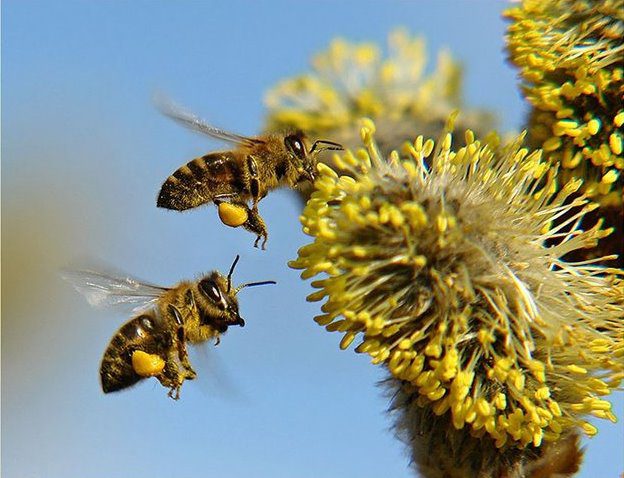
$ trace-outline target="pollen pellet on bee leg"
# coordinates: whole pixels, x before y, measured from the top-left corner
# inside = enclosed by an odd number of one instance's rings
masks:
[[[165,366],[164,360],[159,356],[154,354],[150,354],[140,350],[135,350],[132,355],[132,363],[134,371],[139,375],[143,377],[149,377],[159,375],[163,370]]]
[[[225,225],[232,227],[238,227],[245,223],[248,219],[248,215],[247,211],[244,207],[230,203],[223,202],[218,205],[218,213],[221,220]]]

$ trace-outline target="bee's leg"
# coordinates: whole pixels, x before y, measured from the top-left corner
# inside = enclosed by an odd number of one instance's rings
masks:
[[[258,171],[257,164],[255,158],[251,155],[247,155],[247,166],[250,177],[250,192],[252,197],[253,203],[253,210],[257,212],[257,206],[260,199],[260,185],[258,177]]]
[[[190,309],[192,314],[194,311],[196,311],[196,305],[192,290],[188,289],[185,295],[186,304]]]
[[[196,376],[196,372],[193,369],[190,363],[186,346],[186,341],[184,325],[181,314],[177,307],[169,303],[168,309],[176,321],[176,342],[178,359],[184,368],[185,370],[185,379],[193,380]]]
[[[257,248],[260,240],[263,239],[261,248],[265,250],[268,237],[268,233],[265,222],[260,215],[257,208],[253,208],[248,211],[248,220],[242,225],[245,229],[256,234],[257,236],[253,246]]]
[[[168,391],[168,396],[174,400],[178,400],[180,396],[180,386],[178,386],[170,389],[169,393]]]
[[[168,396],[174,400],[178,400],[180,395],[180,389],[184,381],[184,377],[181,375],[175,359],[175,352],[173,349],[169,354],[169,355],[162,373],[157,377],[163,387],[169,388]]]
[[[265,249],[268,236],[266,225],[258,210],[257,205],[250,208],[246,202],[241,200],[228,200],[217,197],[214,202],[218,205],[226,203],[231,206],[231,211],[228,211],[229,216],[221,215],[222,222],[231,227],[241,227],[257,235],[254,247],[258,247],[258,242],[263,238],[262,249]]]
[[[249,208],[245,202],[237,196],[223,194],[225,195],[219,195],[214,198],[214,202],[217,207],[219,216],[223,224],[234,228],[242,226],[249,219]]]

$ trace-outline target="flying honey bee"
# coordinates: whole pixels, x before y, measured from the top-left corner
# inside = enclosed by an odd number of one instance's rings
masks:
[[[259,240],[263,239],[261,248],[265,249],[268,233],[265,223],[258,211],[258,204],[270,191],[279,187],[293,188],[303,181],[314,181],[318,153],[325,150],[343,150],[342,145],[331,141],[317,140],[309,147],[307,138],[301,131],[287,134],[267,134],[254,137],[242,136],[213,127],[198,117],[173,103],[158,99],[156,103],[162,113],[191,130],[231,143],[236,149],[210,153],[194,159],[175,171],[163,184],[157,200],[157,207],[181,211],[193,208],[212,202],[217,205],[222,222],[231,227],[242,227],[257,235],[254,246],[258,247]]]
[[[156,377],[163,386],[169,389],[168,396],[177,401],[183,381],[193,379],[197,376],[188,358],[187,344],[198,344],[213,339],[218,345],[221,335],[231,326],[244,326],[246,321],[240,316],[237,295],[243,288],[277,283],[273,281],[252,282],[232,287],[231,278],[240,256],[236,257],[226,278],[219,271],[213,271],[196,281],[182,281],[170,288],[161,287],[145,283],[130,277],[115,277],[97,272],[85,271],[67,272],[63,275],[94,306],[134,305],[135,316],[119,328],[110,340],[102,359],[100,369],[101,386],[105,394],[127,388],[148,377]]]

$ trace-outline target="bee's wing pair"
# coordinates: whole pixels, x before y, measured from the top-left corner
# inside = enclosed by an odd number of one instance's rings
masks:
[[[62,272],[62,277],[73,285],[76,290],[83,295],[91,306],[100,308],[105,307],[131,307],[134,312],[148,309],[169,289],[144,282],[129,276],[119,276],[112,274],[87,270],[67,270]]]
[[[256,145],[264,143],[262,139],[248,137],[229,132],[212,126],[205,121],[188,110],[162,95],[154,95],[154,103],[161,113],[185,127],[191,130],[214,138],[223,140],[231,143],[250,147]]]

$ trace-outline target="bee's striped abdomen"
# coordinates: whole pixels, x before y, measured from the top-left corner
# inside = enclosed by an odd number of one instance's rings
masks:
[[[158,329],[154,318],[148,315],[142,315],[132,319],[124,324],[111,339],[102,359],[100,370],[100,375],[102,388],[105,393],[114,392],[132,386],[143,378],[135,372],[132,363],[132,354],[135,350],[139,350],[164,356],[166,346],[164,338]]]
[[[164,183],[159,194],[157,202],[158,207],[177,210],[184,210],[197,207],[213,201],[215,197],[224,194],[238,195],[246,189],[243,174],[233,152],[222,152],[218,153],[212,153],[195,159],[175,171]]]

